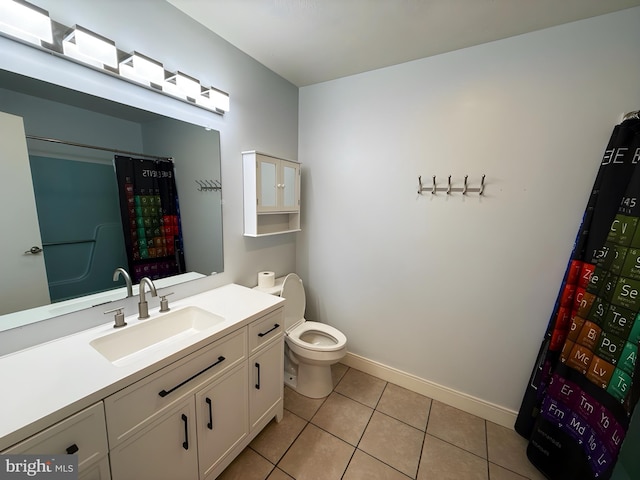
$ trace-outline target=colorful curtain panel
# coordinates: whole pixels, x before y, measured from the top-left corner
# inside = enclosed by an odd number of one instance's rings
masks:
[[[134,283],[138,283],[142,277],[161,278],[185,272],[184,255],[180,219],[178,197],[175,181],[173,162],[142,159],[120,156],[115,156],[115,167],[119,191],[120,207],[130,274]]]
[[[551,480],[585,480],[610,478],[638,396],[639,387],[637,358],[640,327],[640,119],[630,119],[615,127],[602,161],[573,251],[515,426],[517,432],[529,439],[527,454],[531,462]]]

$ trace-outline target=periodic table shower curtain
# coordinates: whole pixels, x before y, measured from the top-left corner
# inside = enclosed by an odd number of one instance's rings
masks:
[[[564,278],[515,425],[516,431],[529,440],[527,454],[530,461],[551,480],[586,480],[610,478],[640,392],[640,379],[636,362],[640,331],[640,122],[636,114],[615,127],[605,151]]]
[[[114,161],[119,192],[120,208],[128,260],[128,270],[134,283],[138,283],[142,277],[161,278],[185,272],[184,255],[179,209],[178,195],[176,187],[173,162],[169,160],[152,160],[115,155]]]

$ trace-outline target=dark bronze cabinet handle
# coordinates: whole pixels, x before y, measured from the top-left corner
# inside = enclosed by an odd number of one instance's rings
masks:
[[[219,364],[225,360],[225,356],[220,356],[217,361],[208,367],[199,372],[172,388],[168,390],[163,390],[159,392],[159,396],[164,397],[171,393],[203,373],[214,367]]]
[[[279,328],[279,324],[276,323],[272,328],[267,331],[262,333],[258,333],[259,338],[260,337],[263,337],[267,335],[271,332]]]
[[[258,374],[257,378],[257,382],[255,386],[256,389],[260,389],[260,365],[259,363],[255,363],[255,367],[257,368],[257,374]]]
[[[186,415],[182,413],[181,418],[184,422],[185,438],[185,440],[182,445],[185,450],[189,450],[188,435],[188,419]]]
[[[71,455],[77,453],[79,450],[79,448],[75,443],[66,448],[66,453]]]
[[[206,397],[205,400],[208,405],[209,415],[209,421],[207,424],[207,428],[211,430],[213,430],[213,426],[212,409],[212,401],[210,398]]]

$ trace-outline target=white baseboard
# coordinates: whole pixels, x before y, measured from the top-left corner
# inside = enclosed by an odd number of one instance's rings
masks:
[[[368,359],[349,352],[340,362],[346,365],[430,398],[513,430],[514,424],[518,413],[505,408],[438,384]]]

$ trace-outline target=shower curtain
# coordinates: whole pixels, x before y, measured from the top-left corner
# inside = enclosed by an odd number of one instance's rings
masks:
[[[150,160],[116,155],[114,161],[119,192],[120,208],[130,275],[135,284],[143,277],[157,279],[185,272],[185,266],[178,197],[175,180],[173,161],[166,160]]]
[[[564,278],[515,425],[516,431],[529,440],[527,451],[528,459],[551,480],[585,480],[610,478],[640,391],[640,379],[636,360],[640,333],[640,122],[636,115],[615,127],[605,151]]]

